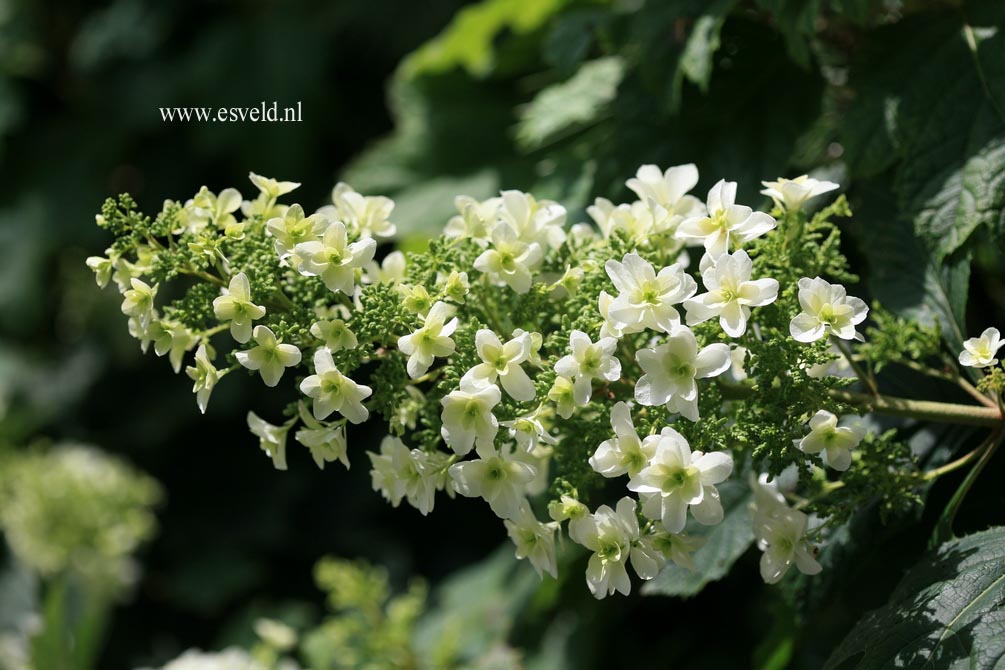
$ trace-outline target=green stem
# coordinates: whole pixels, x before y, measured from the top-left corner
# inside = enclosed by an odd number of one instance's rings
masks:
[[[859,365],[849,347],[839,338],[833,336],[832,340],[849,363],[861,383],[875,396],[879,395],[878,389],[872,377],[865,372]]]
[[[976,388],[960,375],[934,369],[920,364],[914,361],[905,360],[898,362],[902,365],[922,374],[956,384],[975,399],[989,407],[996,407],[994,401],[989,398],[976,389]]]
[[[991,434],[985,442],[973,453],[980,452],[980,458],[957,489],[944,510],[937,523],[929,542],[929,548],[935,548],[954,537],[952,527],[957,513],[964,499],[978,477],[1002,441],[1002,430],[997,430]],[[972,455],[969,454],[963,458],[967,459]]]
[[[899,398],[895,397],[852,392],[834,389],[829,392],[834,398],[870,412],[881,414],[927,420],[934,422],[1000,428],[1005,422],[999,409],[991,407]]]

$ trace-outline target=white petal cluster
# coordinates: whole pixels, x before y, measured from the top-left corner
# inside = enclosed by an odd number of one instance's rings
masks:
[[[964,349],[959,355],[959,361],[961,365],[977,368],[986,368],[998,364],[997,353],[1005,344],[998,329],[992,327],[984,330],[980,337],[967,339],[964,343]]]
[[[793,179],[780,178],[775,181],[765,181],[761,183],[766,187],[761,193],[770,197],[778,207],[786,211],[791,212],[800,210],[807,200],[832,191],[838,189],[839,185],[833,182],[815,179],[806,175],[802,175]]]
[[[769,214],[753,211],[750,207],[735,204],[737,183],[720,180],[709,191],[706,203],[707,214],[684,219],[677,229],[677,237],[687,242],[703,244],[708,254],[714,258],[754,239],[763,235],[776,227],[777,223]]]
[[[859,298],[847,296],[845,288],[838,284],[832,284],[817,276],[813,279],[803,278],[798,281],[798,299],[803,312],[793,318],[790,324],[790,333],[797,341],[806,343],[813,342],[830,335],[846,340],[863,340],[862,336],[855,331],[855,326],[865,320],[868,312],[868,306]]]
[[[592,384],[595,379],[605,380],[610,382],[617,381],[621,375],[621,363],[614,355],[618,342],[613,338],[601,338],[594,344],[587,334],[574,329],[570,335],[570,345],[571,353],[559,359],[555,365],[555,371],[557,375],[572,381],[575,404],[582,406],[588,403],[592,394]]]
[[[689,326],[701,323],[717,316],[724,332],[731,337],[740,337],[746,330],[752,307],[764,306],[773,302],[777,298],[779,283],[770,277],[751,281],[752,263],[746,251],[740,250],[730,254],[724,254],[715,259],[702,273],[702,280],[707,292],[696,296],[685,301],[686,319]]]
[[[858,447],[865,435],[865,431],[859,426],[838,426],[838,417],[832,413],[825,410],[819,410],[809,421],[811,432],[801,439],[793,441],[795,447],[808,454],[820,454],[827,465],[838,471],[848,470],[852,460],[852,450]]]
[[[821,572],[822,567],[816,559],[814,547],[807,541],[806,534],[810,520],[805,513],[787,506],[784,497],[777,491],[777,486],[769,482],[764,474],[759,479],[750,481],[755,495],[752,505],[754,533],[758,548],[763,552],[760,562],[761,577],[768,584],[778,583],[794,563],[803,574],[814,575]]]
[[[307,276],[318,276],[331,291],[350,295],[354,294],[356,270],[364,267],[373,259],[377,243],[371,238],[365,237],[350,243],[346,225],[340,221],[336,221],[328,226],[320,239],[300,243],[295,246],[294,253],[302,261],[298,268],[299,272]]]
[[[639,350],[636,354],[636,359],[644,373],[637,383],[635,389],[635,400],[644,406],[655,406],[665,404],[671,412],[678,413],[692,421],[699,419],[697,379],[713,377],[723,373],[731,366],[729,346],[717,342],[700,349],[694,334],[685,326],[674,330],[663,344]]]
[[[524,332],[503,344],[495,333],[488,329],[480,329],[476,334],[475,342],[478,355],[482,362],[469,370],[462,379],[462,384],[469,381],[473,386],[494,384],[498,381],[501,386],[513,399],[523,402],[533,400],[535,396],[534,385],[521,365],[528,360],[531,350],[531,334]]]
[[[221,295],[213,301],[214,312],[218,320],[230,322],[230,333],[236,341],[242,344],[248,342],[252,335],[252,322],[265,316],[266,312],[265,307],[252,303],[250,283],[246,274],[241,272],[232,277],[228,288],[221,289]]]
[[[526,488],[535,478],[537,471],[534,466],[517,459],[510,450],[497,451],[491,447],[479,450],[480,458],[450,465],[449,473],[456,491],[466,497],[481,497],[489,504],[493,512],[502,519],[512,519],[518,516],[522,503],[525,499]]]
[[[680,314],[674,306],[683,302],[695,294],[697,287],[695,280],[684,272],[683,268],[678,262],[664,268],[657,273],[651,264],[633,252],[624,256],[621,262],[608,260],[604,269],[619,293],[611,302],[601,309],[606,311],[605,320],[613,331],[624,334],[648,329],[669,332],[680,325]]]
[[[382,440],[379,454],[368,451],[372,466],[371,474],[373,489],[378,491],[396,508],[404,498],[424,516],[433,510],[436,491],[442,487],[442,475],[443,465],[436,457],[418,449],[409,449],[398,437],[388,436]]]
[[[436,357],[447,357],[454,353],[455,343],[451,338],[458,325],[458,319],[452,316],[451,307],[443,302],[438,302],[429,309],[422,326],[410,334],[398,339],[398,348],[409,357],[407,363],[407,371],[410,377],[414,379],[426,374]]]
[[[361,402],[372,394],[372,388],[357,383],[341,373],[335,365],[331,352],[327,349],[317,349],[314,355],[315,374],[306,377],[300,384],[300,391],[313,400],[312,412],[315,418],[320,421],[325,419],[336,411],[355,425],[368,419],[369,411]]]
[[[301,353],[295,345],[281,343],[276,337],[272,330],[265,326],[260,325],[254,327],[253,336],[256,346],[248,350],[235,352],[235,356],[238,362],[247,369],[259,372],[266,386],[275,387],[279,382],[286,368],[299,365],[301,361]]]

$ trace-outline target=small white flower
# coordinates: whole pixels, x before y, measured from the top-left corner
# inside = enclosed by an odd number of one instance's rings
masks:
[[[860,427],[838,427],[838,416],[825,410],[819,410],[809,421],[811,432],[800,440],[793,440],[794,445],[805,453],[812,454],[821,453],[825,463],[836,470],[845,471],[850,467],[852,458],[851,450],[857,448],[864,437],[864,430]]]
[[[434,302],[432,297],[424,286],[420,285],[398,284],[396,288],[398,293],[402,300],[402,306],[411,313],[425,316]]]
[[[617,346],[617,340],[613,338],[600,338],[597,343],[593,343],[587,334],[575,329],[570,335],[570,345],[571,353],[559,359],[555,365],[555,374],[572,380],[574,385],[574,396],[576,404],[582,406],[588,403],[592,394],[592,382],[595,378],[613,382],[621,378],[621,362],[613,355]]]
[[[265,307],[254,304],[251,300],[250,283],[245,273],[241,272],[233,276],[230,281],[229,288],[221,289],[222,295],[213,300],[214,313],[217,319],[224,321],[230,321],[230,333],[236,341],[242,344],[248,342],[252,335],[252,322],[265,316],[266,312]]]
[[[538,202],[532,195],[514,190],[501,192],[502,202],[498,214],[500,222],[509,225],[516,232],[519,239],[525,242],[537,244],[542,248],[556,249],[564,243],[566,236],[564,229],[566,214],[565,208],[554,202],[546,200]]]
[[[394,284],[400,282],[404,279],[407,264],[405,255],[400,251],[393,251],[387,255],[379,265],[373,260],[366,264],[363,282],[371,284]]]
[[[648,237],[658,232],[656,226],[656,216],[665,218],[665,211],[657,206],[658,214],[654,215],[654,211],[644,202],[638,201],[631,204],[622,204],[615,206],[608,200],[601,198],[597,198],[594,205],[587,208],[587,212],[597,224],[605,238],[609,238],[614,231],[623,231],[630,239],[642,244],[648,244]]]
[[[367,452],[372,464],[371,476],[373,489],[380,492],[396,508],[404,497],[425,516],[434,508],[437,474],[428,467],[424,452],[417,449],[409,450],[399,438],[387,435],[382,441],[380,454]]]
[[[779,285],[777,280],[769,278],[751,280],[752,262],[745,251],[739,250],[731,254],[724,254],[718,257],[713,264],[702,272],[702,279],[707,292],[696,296],[684,302],[688,326],[695,325],[718,315],[723,332],[732,337],[738,337],[745,333],[751,307],[763,306],[776,301]]]
[[[996,356],[998,350],[1005,346],[998,329],[992,327],[985,330],[980,337],[967,339],[964,343],[964,349],[959,356],[959,361],[961,365],[978,368],[983,368],[993,366],[999,362]]]
[[[558,375],[548,393],[548,399],[556,403],[556,412],[563,418],[568,419],[573,413],[577,405],[576,398],[575,386],[572,380]]]
[[[310,241],[297,244],[295,248],[295,254],[304,260],[298,269],[301,274],[308,276],[319,276],[329,290],[349,295],[353,294],[355,286],[355,270],[363,267],[373,259],[377,243],[371,238],[366,237],[352,243],[348,243],[348,234],[344,223],[337,221],[330,224],[319,241]]]
[[[535,412],[535,413],[518,417],[512,420],[500,422],[502,426],[507,428],[510,436],[523,451],[533,452],[541,445],[553,445],[557,443],[556,438],[552,436]]]
[[[487,274],[493,282],[507,285],[519,294],[528,293],[532,283],[532,269],[537,267],[543,257],[542,246],[535,242],[528,243],[520,239],[514,228],[507,223],[499,223],[491,233],[492,247],[483,252],[474,262],[475,269]]]
[[[816,341],[830,334],[845,340],[855,339],[860,341],[864,339],[854,328],[867,317],[868,307],[860,298],[847,296],[845,288],[838,284],[831,284],[819,277],[811,279],[803,278],[798,281],[798,298],[803,311],[790,321],[790,335],[799,342],[807,343]]]
[[[635,400],[643,405],[650,406],[666,404],[670,411],[679,413],[692,421],[697,421],[699,417],[697,401],[698,395],[696,379],[709,378],[723,373],[731,364],[728,345],[717,342],[699,350],[697,340],[688,328],[680,327],[671,334],[666,343],[653,348],[641,349],[636,354],[636,359],[644,373],[635,386]]]
[[[451,338],[458,325],[458,319],[454,317],[447,321],[453,311],[446,303],[437,302],[430,309],[424,320],[423,326],[408,335],[400,337],[398,341],[398,348],[409,357],[406,368],[410,377],[416,379],[426,373],[436,357],[447,357],[454,353],[455,343]]]
[[[451,218],[446,225],[444,232],[446,236],[453,238],[469,238],[484,245],[490,238],[498,217],[498,213],[502,203],[502,198],[496,197],[480,202],[468,196],[461,195],[456,197],[454,203],[459,214]]]
[[[633,424],[630,409],[626,403],[618,402],[613,406],[610,416],[610,422],[616,437],[605,441],[599,445],[594,455],[588,460],[593,469],[605,477],[615,477],[627,474],[634,478],[649,462],[655,453],[659,436],[648,436],[641,441]]]
[[[775,228],[777,223],[770,215],[760,212],[755,212],[749,207],[735,204],[736,183],[720,180],[710,189],[707,199],[707,215],[687,218],[679,226],[676,233],[678,238],[691,242],[702,242],[706,250],[713,258],[729,251],[730,246],[741,245],[762,235]]]
[[[693,296],[698,288],[693,278],[686,274],[681,266],[675,263],[656,272],[651,264],[634,252],[624,255],[622,262],[611,259],[605,265],[606,272],[620,293],[607,307],[607,319],[615,329],[627,333],[640,331],[646,328],[668,332],[680,323],[680,316],[674,306]]]
[[[263,194],[271,199],[275,199],[292,191],[298,188],[301,184],[296,182],[284,181],[279,181],[273,178],[264,177],[253,172],[249,172],[249,179],[259,190]]]
[[[339,319],[323,320],[313,323],[309,331],[314,337],[324,342],[324,346],[333,352],[338,350],[355,348],[358,344],[356,336],[343,320]]]
[[[656,165],[644,165],[639,168],[635,178],[627,180],[626,184],[644,203],[654,202],[665,213],[656,223],[657,232],[674,231],[681,222],[687,218],[705,215],[705,208],[699,199],[687,193],[696,186],[698,179],[698,171],[694,163],[670,167],[663,173]]]
[[[527,487],[536,477],[536,467],[514,459],[507,452],[496,452],[493,448],[481,451],[482,457],[476,460],[460,462],[450,466],[449,473],[456,491],[466,497],[481,497],[487,501],[495,514],[504,519],[512,519],[518,515]]]
[[[666,559],[670,560],[677,566],[691,570],[697,569],[691,554],[705,544],[705,538],[699,537],[690,537],[685,534],[673,534],[657,531],[642,540],[647,542]]]
[[[168,355],[173,369],[175,373],[180,372],[183,361],[184,355],[194,347],[198,341],[193,332],[181,323],[166,321],[160,321],[154,339],[154,350],[157,356]]]
[[[464,304],[466,297],[470,290],[470,285],[467,273],[454,270],[441,281],[439,278],[437,282],[441,287],[441,291],[445,297],[459,304]]]
[[[802,175],[793,179],[780,178],[774,182],[765,181],[761,182],[766,188],[760,193],[771,197],[777,206],[788,211],[799,211],[807,200],[839,188],[839,184],[828,181],[819,180]]]
[[[87,267],[93,271],[95,275],[95,280],[99,288],[105,288],[111,279],[112,273],[115,265],[111,259],[98,256],[91,256],[85,260]]]
[[[326,349],[322,348],[315,351],[314,358],[315,374],[306,377],[300,384],[300,391],[314,400],[312,410],[316,419],[321,421],[337,411],[352,423],[359,424],[368,419],[369,411],[361,402],[372,394],[372,388],[358,384],[340,372],[334,364],[332,353]]]
[[[350,465],[347,454],[347,441],[344,421],[338,421],[330,423],[323,423],[317,420],[308,412],[304,403],[298,402],[298,413],[305,427],[295,432],[295,439],[301,444],[308,448],[312,457],[319,468],[323,470],[326,463],[338,460],[349,470]]]
[[[784,509],[767,518],[763,518],[755,528],[755,535],[759,549],[763,552],[760,563],[760,572],[763,580],[769,584],[775,584],[782,578],[794,562],[801,572],[808,575],[818,574],[823,568],[815,558],[813,548],[804,538],[808,522],[807,515],[797,510]]]
[[[266,225],[266,230],[274,237],[274,249],[281,260],[289,259],[290,265],[299,270],[303,260],[301,257],[293,258],[296,246],[303,243],[319,241],[329,223],[323,216],[316,214],[306,217],[303,208],[298,204],[294,204],[287,209],[282,216],[269,219]]]
[[[197,350],[195,356],[195,365],[186,368],[186,373],[194,382],[193,391],[197,397],[197,403],[201,412],[205,413],[211,393],[222,375],[215,367],[208,357],[206,345],[202,344]]]
[[[536,572],[542,577],[545,572],[557,579],[557,567],[555,543],[556,523],[543,523],[538,520],[531,509],[527,500],[523,498],[517,513],[512,520],[506,519],[504,523],[509,536],[516,547],[516,558],[521,559],[529,559]]]
[[[301,361],[301,352],[296,346],[282,343],[278,340],[272,330],[265,326],[259,325],[254,328],[253,337],[257,345],[249,350],[236,352],[235,356],[239,364],[250,370],[258,370],[266,386],[275,387],[280,380],[286,368],[298,365]]]
[[[388,220],[396,204],[390,199],[383,196],[364,196],[358,193],[347,184],[339,182],[333,189],[331,198],[339,220],[351,225],[356,233],[362,238],[379,237],[390,237],[396,234],[396,226]]]
[[[671,533],[679,533],[684,529],[688,508],[696,520],[703,525],[715,525],[722,521],[724,512],[715,485],[727,479],[733,470],[733,460],[726,452],[712,452],[705,454],[699,451],[692,452],[686,439],[671,428],[664,428],[656,447],[656,452],[648,465],[632,478],[628,485],[628,489],[639,493],[643,501],[643,512],[648,518],[661,520],[666,530]]]
[[[136,319],[142,329],[146,329],[155,317],[155,300],[159,285],[150,286],[138,278],[130,278],[131,288],[124,291],[123,295],[124,299],[120,309],[123,313]]]
[[[190,228],[195,233],[211,223],[220,229],[224,229],[228,226],[235,224],[236,220],[232,213],[240,209],[242,202],[242,197],[239,191],[233,188],[225,189],[217,196],[203,186],[193,199],[186,202],[186,208],[191,211]]]
[[[252,411],[247,414],[247,423],[251,432],[260,439],[260,448],[271,458],[276,469],[283,471],[287,470],[286,453],[286,445],[287,437],[291,424],[279,425],[272,425],[262,419]]]
[[[460,388],[451,392],[440,400],[443,407],[441,417],[442,421],[441,434],[447,445],[456,453],[462,456],[470,452],[475,445],[480,449],[491,449],[498,429],[498,422],[491,410],[501,401],[501,392],[496,385],[477,385],[463,379]]]
[[[625,595],[630,594],[631,584],[626,567],[632,551],[632,545],[640,537],[635,500],[624,496],[618,502],[615,510],[606,505],[600,506],[593,515],[577,520],[574,540],[593,552],[588,563],[586,575],[588,587],[595,598],[600,599],[617,591]]]
[[[531,345],[530,333],[524,333],[503,344],[495,333],[488,329],[479,329],[475,339],[477,352],[482,362],[469,370],[462,379],[470,381],[477,385],[485,385],[494,384],[498,380],[504,390],[514,399],[521,402],[533,400],[535,396],[535,387],[521,366],[529,357]]]

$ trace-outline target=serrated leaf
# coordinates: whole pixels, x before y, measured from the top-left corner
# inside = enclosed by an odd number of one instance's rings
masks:
[[[1000,668],[1005,650],[1005,528],[999,527],[946,543],[923,559],[909,571],[894,591],[887,605],[865,616],[838,647],[825,665],[825,670],[866,670],[892,668],[937,668],[947,670],[980,670]]]
[[[751,491],[744,481],[735,477],[718,486],[725,514],[722,523],[711,527],[699,525],[690,518],[686,530],[689,535],[704,537],[706,543],[692,555],[697,568],[693,572],[669,563],[657,577],[642,587],[642,594],[647,595],[692,596],[698,593],[709,583],[725,576],[736,561],[754,541],[750,508]]]
[[[620,57],[606,57],[584,63],[575,74],[567,80],[544,89],[537,94],[531,102],[522,109],[517,130],[517,140],[524,149],[535,149],[556,138],[598,119],[616,95],[625,70],[624,63]]]

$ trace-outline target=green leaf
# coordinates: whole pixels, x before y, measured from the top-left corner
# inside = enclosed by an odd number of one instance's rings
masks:
[[[863,670],[892,668],[938,668],[948,670],[977,670],[998,668],[1005,653],[1005,611],[1001,608],[1005,600],[1005,528],[998,527],[947,543],[921,560],[902,580],[885,606],[866,615],[853,629],[828,660],[824,670]]]
[[[643,586],[642,593],[646,595],[693,596],[700,592],[709,582],[716,581],[725,576],[736,561],[753,543],[752,517],[749,507],[751,492],[745,481],[735,477],[718,486],[725,514],[724,519],[720,524],[710,527],[699,525],[690,518],[686,530],[689,535],[705,537],[705,544],[692,554],[697,569],[693,572],[669,563],[656,578]]]
[[[546,88],[539,92],[530,103],[523,108],[517,130],[517,140],[524,149],[535,149],[557,138],[594,121],[603,115],[608,105],[615,97],[625,71],[624,63],[620,57],[607,57],[584,63],[570,79]]]
[[[720,34],[727,15],[735,3],[735,0],[718,0],[711,3],[704,9],[705,13],[698,17],[692,29],[680,58],[678,75],[696,84],[702,92],[707,92],[713,68],[713,58],[721,43]]]

